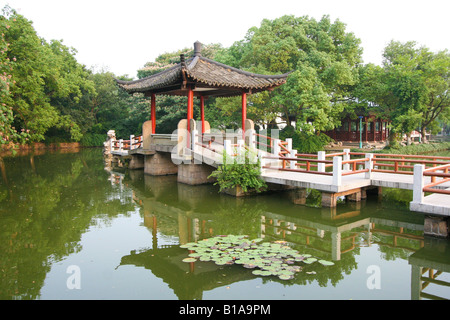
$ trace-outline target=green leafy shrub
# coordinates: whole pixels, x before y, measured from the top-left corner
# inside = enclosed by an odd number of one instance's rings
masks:
[[[215,171],[213,171],[209,177],[213,177],[217,179],[214,185],[219,185],[221,191],[239,186],[242,188],[243,192],[246,192],[252,189],[256,190],[257,193],[265,190],[267,186],[264,180],[260,178],[261,173],[260,168],[260,161],[254,155],[249,152],[247,152],[243,155],[232,159],[224,153],[223,160],[223,164],[218,167]]]
[[[87,133],[81,138],[80,143],[83,147],[96,147],[103,146],[103,145],[106,140],[106,134],[88,133]]]
[[[314,134],[308,133],[301,131],[297,130],[292,127],[285,127],[280,133],[280,137],[283,141],[287,138],[292,138],[292,145],[295,150],[300,153],[316,153],[319,151],[323,151],[325,146],[333,140],[324,133]]]

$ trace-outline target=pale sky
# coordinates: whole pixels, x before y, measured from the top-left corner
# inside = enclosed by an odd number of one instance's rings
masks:
[[[339,20],[347,25],[346,31],[354,33],[362,42],[364,63],[381,64],[383,48],[392,40],[404,42],[415,41],[420,45],[428,47],[433,52],[450,48],[449,24],[450,0],[388,0],[367,1],[363,0],[227,0],[220,1],[210,0],[185,1],[173,0],[76,0],[0,0],[0,9],[8,4],[31,21],[38,35],[49,41],[53,39],[62,40],[64,44],[77,50],[76,60],[89,68],[94,67],[98,70],[102,68],[112,72],[117,76],[125,74],[135,78],[138,69],[142,68],[146,62],[153,61],[160,54],[193,47],[193,43],[197,40],[205,44],[219,43],[228,48],[236,41],[242,40],[250,27],[259,26],[263,19],[274,19],[287,14],[298,17],[307,15],[318,20],[324,15],[329,15],[332,21]]]

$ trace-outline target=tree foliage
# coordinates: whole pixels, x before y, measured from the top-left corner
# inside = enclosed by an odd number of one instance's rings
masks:
[[[5,59],[14,62],[10,71],[12,82],[9,87],[9,97],[7,104],[12,109],[14,118],[13,126],[28,133],[30,141],[40,141],[44,139],[46,133],[50,128],[63,129],[68,132],[73,140],[79,140],[81,136],[80,128],[70,115],[63,112],[61,106],[70,103],[78,103],[84,92],[95,92],[93,85],[87,78],[88,74],[87,70],[77,62],[74,56],[75,51],[65,46],[59,41],[53,41],[49,43],[37,35],[30,21],[9,7],[5,7],[1,19],[6,26],[3,36],[5,41],[9,44]]]
[[[415,42],[409,42],[403,43],[392,40],[385,49],[383,55],[383,66],[375,66],[371,64],[361,67],[359,84],[355,87],[354,94],[358,101],[373,108],[376,113],[392,121],[392,130],[397,133],[408,133],[419,128],[423,131],[421,136],[425,137],[425,131],[434,131],[438,126],[438,122],[448,122],[448,118],[450,98],[449,93],[450,55],[447,50],[433,53],[426,47],[418,47]]]
[[[345,107],[350,88],[358,81],[357,67],[361,61],[362,50],[360,46],[360,41],[354,34],[345,31],[345,24],[338,20],[332,23],[327,15],[318,21],[307,16],[302,17],[284,16],[273,20],[263,20],[259,28],[254,27],[250,29],[244,39],[233,44],[227,53],[222,58],[224,63],[257,73],[268,74],[277,74],[291,72],[286,84],[270,93],[252,95],[249,100],[260,112],[258,118],[254,119],[256,123],[269,123],[278,115],[283,114],[289,126],[293,120],[301,124],[311,122],[318,131],[331,129],[340,123],[340,114]]]
[[[14,114],[11,105],[11,86],[15,84],[15,81],[12,77],[12,73],[16,58],[10,59],[8,54],[10,43],[6,41],[4,30],[8,30],[10,27],[9,21],[2,16],[0,19],[0,30],[2,30],[0,41],[0,150],[5,146],[13,146],[19,143],[24,143],[28,138],[28,133],[24,131],[19,133],[13,125],[14,119]]]
[[[277,89],[248,95],[247,117],[266,129],[276,127],[276,120],[283,119],[294,137],[308,150],[313,150],[327,142],[320,133],[338,127],[344,116],[371,112],[391,121],[391,133],[402,133],[417,129],[433,131],[450,124],[449,85],[450,56],[447,50],[433,53],[426,47],[420,47],[414,42],[392,42],[384,49],[382,65],[362,64],[360,40],[339,20],[332,22],[327,14],[319,20],[306,16],[286,15],[273,20],[264,19],[259,26],[250,28],[244,37],[226,49],[219,44],[210,44],[203,47],[202,55],[234,67],[255,73],[266,74],[290,73],[286,83]],[[65,45],[62,40],[46,40],[38,36],[31,22],[6,5],[0,18],[0,148],[9,147],[25,142],[50,141],[81,141],[89,145],[99,144],[108,130],[116,130],[116,136],[124,138],[142,133],[142,123],[150,119],[150,102],[140,94],[130,95],[118,87],[114,79],[131,80],[104,70],[90,70],[77,62],[75,49]],[[241,97],[230,98],[209,98],[205,100],[205,114],[212,127],[221,129],[241,127]],[[180,120],[186,118],[187,97],[156,96],[157,133],[172,133]],[[152,62],[148,62],[137,74],[141,78],[160,72],[180,62],[180,54],[190,57],[194,53],[191,47],[171,52],[162,53]],[[194,99],[194,118],[199,119],[199,100]],[[316,137],[309,144],[305,142],[313,133]],[[296,123],[296,131],[289,126]]]

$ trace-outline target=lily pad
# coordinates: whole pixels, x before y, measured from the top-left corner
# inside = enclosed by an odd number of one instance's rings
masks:
[[[188,248],[197,246],[197,243],[191,242],[189,243],[188,243],[178,246],[181,248]]]
[[[208,255],[201,255],[199,258],[200,261],[207,262],[211,261],[211,257]]]
[[[281,280],[288,280],[293,279],[293,276],[292,275],[288,275],[282,274],[277,277]]]
[[[334,265],[334,263],[330,261],[322,260],[318,260],[319,263],[325,266],[330,266]]]
[[[295,266],[291,266],[290,265],[289,270],[292,270],[294,272],[300,272],[302,269],[303,268],[297,265],[293,265]]]
[[[292,276],[294,275],[294,272],[287,270],[282,270],[278,273],[281,275],[285,275]]]
[[[189,242],[179,247],[189,249],[189,257],[184,259],[183,262],[194,262],[198,260],[206,262],[211,261],[221,266],[224,265],[237,264],[241,265],[245,268],[252,269],[253,274],[261,276],[276,276],[283,280],[288,280],[293,278],[296,272],[300,272],[302,268],[297,262],[301,262],[308,264],[318,261],[323,265],[333,265],[334,263],[323,259],[319,260],[309,254],[301,254],[296,250],[290,247],[286,241],[280,241],[264,242],[263,238],[250,239],[244,235],[221,235],[195,242]]]
[[[307,258],[307,259],[303,261],[303,263],[310,264],[317,261],[317,260],[318,259],[314,258],[310,257],[312,258]]]

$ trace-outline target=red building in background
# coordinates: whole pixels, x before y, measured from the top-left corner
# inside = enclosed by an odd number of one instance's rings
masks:
[[[387,127],[388,121],[374,116],[362,116],[362,124],[360,129],[360,118],[352,119],[349,117],[343,118],[341,126],[330,131],[324,133],[336,141],[349,142],[360,142],[360,137],[362,142],[383,142],[387,140],[389,136],[389,130]]]

